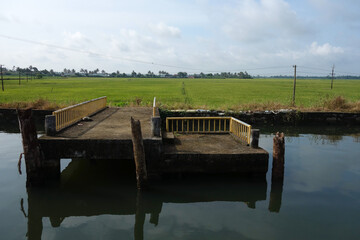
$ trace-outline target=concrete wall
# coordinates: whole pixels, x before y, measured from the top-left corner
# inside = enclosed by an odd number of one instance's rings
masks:
[[[180,110],[170,111],[162,109],[161,108],[160,113],[162,118],[162,122],[163,128],[165,125],[165,117],[177,117],[192,116],[196,117],[215,116],[231,116],[237,118],[250,124],[260,124],[283,125],[314,125],[318,124],[325,125],[323,124],[332,125],[346,125],[351,126],[360,125],[360,113],[352,113],[330,112],[302,112],[289,110],[277,111],[249,112],[227,112],[203,110],[190,110],[186,111]]]

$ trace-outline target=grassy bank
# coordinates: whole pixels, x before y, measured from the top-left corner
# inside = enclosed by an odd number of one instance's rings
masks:
[[[153,97],[156,96],[159,103],[164,107],[172,109],[177,108],[198,108],[232,110],[257,110],[287,108],[291,107],[293,79],[174,79],[100,78],[49,78],[36,80],[22,81],[20,86],[16,79],[5,81],[5,91],[0,93],[0,105],[4,107],[37,105],[37,108],[55,108],[72,104],[102,96],[107,96],[109,105],[114,106],[151,105]],[[332,106],[349,111],[360,111],[360,80],[335,80],[334,89],[330,90],[330,79],[298,79],[296,89],[296,107],[302,109],[325,110],[335,110]]]

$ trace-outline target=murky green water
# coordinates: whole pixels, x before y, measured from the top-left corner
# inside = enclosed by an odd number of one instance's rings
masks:
[[[119,169],[131,169],[131,164],[111,161],[73,161],[66,167],[69,160],[62,160],[62,182],[60,188],[53,188],[27,191],[25,185],[25,176],[17,173],[17,162],[22,148],[20,134],[0,132],[0,239],[166,239],[360,239],[360,129],[338,128],[316,128],[297,129],[293,128],[281,129],[286,133],[285,176],[283,187],[271,186],[271,158],[266,179],[245,179],[234,177],[169,179],[163,182],[154,183],[149,191],[139,194],[136,189],[133,172],[119,175]],[[261,135],[260,145],[272,153],[272,134],[266,133]]]

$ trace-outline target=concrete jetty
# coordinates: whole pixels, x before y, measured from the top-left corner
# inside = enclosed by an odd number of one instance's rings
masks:
[[[133,152],[131,136],[130,118],[140,119],[145,150],[147,169],[149,175],[157,175],[165,173],[194,173],[198,172],[205,173],[225,173],[230,172],[234,173],[265,174],[268,169],[268,153],[261,148],[252,148],[229,133],[209,134],[176,134],[162,132],[160,137],[152,136],[151,125],[152,108],[144,107],[126,107],[124,108],[107,108],[85,120],[63,130],[52,136],[40,136],[39,142],[46,159],[76,158],[133,160]]]

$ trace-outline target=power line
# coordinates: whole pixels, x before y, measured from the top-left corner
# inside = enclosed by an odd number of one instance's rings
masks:
[[[86,50],[84,50],[73,48],[65,47],[52,44],[44,43],[26,39],[9,36],[4,35],[0,33],[0,37],[9,39],[28,43],[33,44],[45,46],[52,48],[60,49],[70,51],[81,53],[89,54],[97,56],[102,57],[117,59],[133,62],[144,64],[154,65],[173,68],[186,69],[192,70],[201,71],[201,69],[187,67],[171,65],[140,60],[128,58],[117,56],[108,55],[94,52]]]
[[[165,67],[183,69],[197,71],[201,71],[206,73],[225,72],[236,72],[241,70],[225,70],[227,71],[221,70],[223,71],[217,70],[206,70],[198,68],[195,68],[180,66],[165,64],[153,62],[134,59],[118,56],[108,55],[90,51],[75,48],[59,46],[54,44],[45,43],[31,40],[15,37],[0,34],[0,37],[12,40],[24,42],[26,43],[40,45],[52,48],[58,49],[75,52],[79,53],[88,54],[95,56],[109,58],[117,59],[143,64],[153,65]],[[270,67],[263,67],[248,69],[246,71],[262,70],[269,69],[282,69],[290,67],[288,66],[272,66]]]

